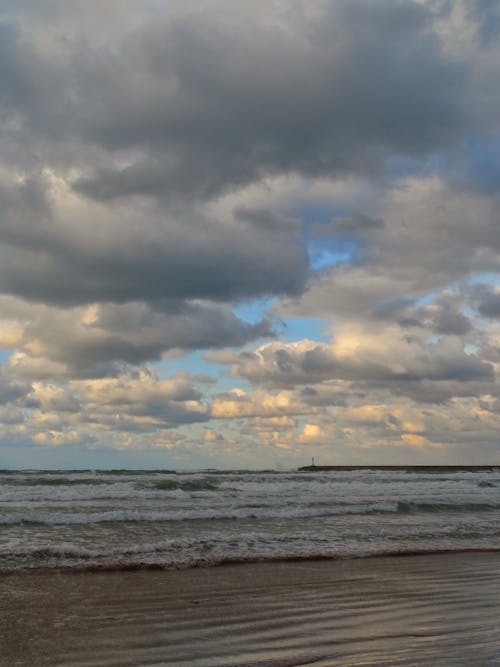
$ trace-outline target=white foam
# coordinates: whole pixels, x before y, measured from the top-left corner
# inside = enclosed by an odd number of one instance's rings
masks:
[[[22,563],[26,565],[53,565],[78,562],[133,562],[137,560],[177,564],[234,559],[364,555],[368,553],[409,550],[497,546],[500,542],[500,473],[462,473],[455,475],[427,475],[385,471],[325,473],[210,474],[204,473],[181,475],[159,473],[115,475],[96,475],[97,485],[88,471],[61,475],[38,473],[0,476],[0,523],[2,527],[1,563]],[[159,483],[167,486],[180,488],[158,488]]]

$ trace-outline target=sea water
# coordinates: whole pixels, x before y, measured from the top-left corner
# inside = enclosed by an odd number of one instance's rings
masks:
[[[0,570],[63,567],[86,568],[101,567],[118,568],[154,565],[173,568],[243,561],[287,559],[343,558],[402,553],[500,549],[500,470],[480,471],[425,471],[409,468],[405,470],[374,470],[299,472],[206,471],[183,473],[164,471],[0,471]]]

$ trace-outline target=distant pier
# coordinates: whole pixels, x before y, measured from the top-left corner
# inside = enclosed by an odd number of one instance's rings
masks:
[[[489,472],[500,471],[500,465],[355,465],[351,466],[343,465],[311,465],[298,468],[298,471],[304,472],[353,471],[396,471],[419,472],[432,473],[455,472]]]

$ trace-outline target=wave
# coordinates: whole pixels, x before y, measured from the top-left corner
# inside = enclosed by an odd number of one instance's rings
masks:
[[[155,481],[146,485],[149,488],[160,490],[172,490],[195,491],[215,491],[219,489],[219,485],[208,479],[197,479],[180,481],[171,479],[166,480]]]
[[[126,563],[119,561],[112,561],[95,564],[89,564],[85,566],[69,565],[61,569],[70,569],[76,571],[122,571],[149,570],[183,569],[201,567],[214,567],[226,565],[272,562],[296,562],[361,559],[389,557],[403,557],[433,555],[443,555],[455,553],[495,553],[500,552],[500,547],[468,547],[458,546],[454,548],[437,548],[417,549],[413,548],[403,549],[399,548],[361,553],[330,555],[320,553],[307,555],[245,556],[230,556],[215,558],[206,558],[194,559],[182,564],[176,563],[150,563],[142,561],[131,561]]]
[[[434,502],[390,501],[363,504],[353,503],[339,503],[330,506],[322,504],[318,506],[269,506],[247,505],[225,508],[162,510],[114,509],[94,512],[40,511],[17,512],[0,514],[0,525],[27,524],[45,524],[50,525],[137,522],[160,522],[229,520],[256,519],[294,519],[323,518],[346,515],[390,515],[456,513],[478,513],[499,511],[500,505],[495,503],[483,503],[467,502],[462,504]]]
[[[473,502],[457,503],[435,502],[427,502],[397,501],[397,513],[402,514],[431,513],[440,513],[444,512],[448,513],[459,512],[457,513],[478,512],[488,512],[500,509],[500,505],[495,503],[485,503]]]
[[[152,551],[145,548],[129,549],[122,552],[114,551],[102,551],[67,545],[50,546],[7,554],[0,554],[0,574],[20,570],[56,569],[66,571],[116,571],[184,569],[202,567],[214,567],[232,564],[241,564],[271,562],[293,562],[331,560],[344,560],[366,558],[434,555],[455,553],[490,552],[500,552],[500,545],[485,544],[480,541],[466,545],[458,540],[454,543],[449,541],[419,547],[414,544],[374,545],[362,548],[312,549],[297,549],[290,552],[265,550],[210,553],[197,550],[193,553],[172,553],[172,546],[157,546]]]
[[[379,505],[381,509],[405,513],[443,511],[453,511],[486,510],[500,506],[498,487],[485,486],[465,489],[461,487],[457,493],[444,486],[435,490],[412,487],[407,489],[394,487],[385,492],[381,489],[366,490],[359,487],[351,487],[346,493],[341,489],[312,486],[306,491],[302,488],[285,485],[281,487],[263,485],[262,490],[257,483],[246,487],[236,484],[226,483],[217,487],[204,480],[188,480],[181,482],[148,481],[141,484],[126,480],[101,485],[19,486],[0,487],[0,511],[23,507],[33,503],[38,505],[42,503],[55,508],[78,504],[83,510],[90,504],[102,504],[108,501],[111,508],[118,501],[138,507],[148,501],[151,508],[169,505],[170,509],[189,506],[195,509],[202,505],[213,508],[228,507],[262,507],[269,506],[287,508],[300,506],[309,508],[330,507],[363,507],[370,507],[376,511]],[[396,501],[401,503],[398,509]]]
[[[116,479],[102,478],[89,478],[47,477],[9,478],[0,482],[0,502],[27,500],[74,500],[114,498],[150,498],[170,492],[179,491],[189,493],[219,491],[219,481],[205,477],[200,478],[160,479],[138,479],[120,476]]]
[[[95,478],[84,478],[50,477],[29,477],[24,479],[10,478],[3,480],[2,484],[6,486],[19,486],[23,487],[32,486],[77,486],[81,485],[86,486],[104,485],[109,484],[107,480]]]
[[[244,471],[168,474],[163,471],[119,471],[52,472],[47,474],[36,472],[11,474],[0,477],[0,503],[35,501],[84,501],[98,499],[142,499],[158,497],[183,497],[184,493],[194,497],[198,494],[236,496],[248,498],[273,498],[280,502],[300,497],[307,505],[319,500],[355,499],[362,502],[369,502],[376,498],[407,500],[434,497],[437,501],[444,495],[451,498],[451,502],[465,497],[480,503],[484,500],[488,502],[500,484],[500,478],[490,473],[469,473],[454,477],[426,478],[399,472],[388,474],[381,471],[318,473],[285,473]],[[473,497],[480,488],[481,496]]]
[[[339,507],[319,511],[312,508],[298,508],[294,510],[289,508],[278,508],[241,507],[228,510],[209,509],[205,510],[198,509],[165,511],[152,510],[110,510],[99,512],[55,512],[39,513],[33,512],[6,514],[0,514],[0,524],[41,524],[54,525],[129,522],[156,522],[230,520],[253,519],[288,519],[323,517],[344,514],[372,513],[376,511],[372,508],[354,507],[350,510],[344,507]],[[389,507],[385,510],[378,510],[385,512],[392,511]]]

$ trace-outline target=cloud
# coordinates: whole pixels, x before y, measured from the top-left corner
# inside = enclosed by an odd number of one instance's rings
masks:
[[[396,448],[405,457],[430,457],[496,455],[500,371],[498,189],[499,174],[498,9],[487,0],[377,0],[264,1],[204,0],[198,2],[131,0],[38,3],[5,1],[0,13],[0,443],[74,448],[169,449],[184,465],[233,459],[250,466],[284,452],[295,462],[316,448],[325,458],[393,461]],[[164,377],[168,366],[193,370]]]
[[[8,368],[28,377],[115,375],[124,364],[137,364],[160,359],[169,351],[222,347],[226,345],[241,345],[256,338],[275,335],[268,321],[248,324],[237,318],[229,308],[208,303],[159,302],[151,306],[138,302],[121,305],[111,304],[97,304],[69,309],[62,309],[50,306],[34,305],[16,299],[0,298],[2,312],[0,336],[0,346],[17,350],[16,354],[8,360]]]
[[[364,202],[370,216],[385,223],[372,231],[368,242],[365,237],[356,244],[353,259],[326,268],[300,298],[283,299],[274,307],[278,316],[364,316],[370,312],[381,312],[388,304],[420,298],[467,280],[477,272],[498,272],[500,268],[500,248],[498,236],[497,198],[458,191],[437,175],[431,177],[416,177],[404,178],[381,192],[377,191]],[[331,233],[335,228],[333,223],[322,230],[322,237]],[[468,328],[464,320],[454,326]]]
[[[304,288],[308,270],[306,253],[300,244],[296,229],[274,230],[225,223],[212,219],[199,210],[188,209],[175,215],[163,211],[153,204],[143,201],[123,208],[86,203],[69,192],[63,180],[48,175],[38,178],[4,185],[4,213],[0,222],[1,262],[0,273],[0,291],[30,300],[66,305],[104,301],[119,302],[164,299],[208,299],[225,301],[273,294],[297,294]]]
[[[31,385],[27,382],[22,380],[21,378],[9,377],[9,375],[4,373],[0,373],[0,404],[3,405],[17,402],[31,392]]]
[[[158,379],[151,371],[143,370],[133,373],[123,374],[118,377],[88,380],[75,380],[64,387],[48,383],[34,383],[32,391],[25,404],[30,411],[26,418],[28,424],[58,431],[64,431],[68,429],[95,429],[99,431],[148,433],[168,429],[177,424],[188,424],[207,421],[208,415],[208,406],[202,399],[201,392],[194,387],[197,377],[179,373],[166,380]]]
[[[500,318],[500,291],[498,288],[494,289],[488,285],[482,285],[484,286],[479,286],[474,290],[478,303],[477,308],[480,315],[487,318],[494,319]]]
[[[235,355],[231,372],[257,384],[263,383],[273,386],[292,386],[331,379],[355,380],[385,382],[390,386],[391,381],[452,380],[463,382],[474,380],[494,381],[493,368],[473,354],[465,353],[461,343],[455,340],[438,341],[427,345],[420,338],[402,336],[399,331],[384,329],[379,337],[370,332],[348,330],[338,335],[332,345],[306,340],[287,344],[276,342],[265,344],[254,351]]]
[[[407,329],[418,328],[424,328],[437,335],[449,335],[464,336],[473,330],[472,320],[461,312],[465,304],[465,293],[446,291],[430,303],[423,305],[417,305],[416,300],[409,297],[401,297],[376,305],[372,313],[375,318],[386,319],[390,321],[395,321],[402,327]]]
[[[286,390],[272,393],[262,390],[250,392],[237,389],[230,392],[222,393],[215,397],[211,406],[211,416],[216,419],[225,419],[254,417],[279,418],[294,415],[308,414],[314,411],[291,392]]]
[[[437,37],[432,34],[431,15],[417,3],[330,2],[319,5],[316,12],[308,12],[300,2],[296,11],[286,11],[277,3],[255,3],[251,8],[224,1],[174,9],[139,28],[120,44],[116,53],[83,55],[77,74],[80,90],[76,112],[78,130],[85,138],[113,150],[144,146],[150,155],[124,168],[104,167],[76,181],[74,186],[89,196],[100,199],[144,192],[207,198],[275,172],[296,172],[316,175],[338,171],[373,169],[386,152],[419,155],[455,139],[463,121],[458,99],[463,80],[462,69],[444,58]],[[355,31],[363,38],[354,42],[348,37]]]
[[[206,200],[277,173],[311,176],[371,173],[391,153],[420,155],[457,137],[463,122],[457,95],[464,80],[459,67],[447,60],[432,29],[432,14],[419,4],[332,2],[311,13],[299,4],[295,11],[284,12],[278,2],[245,9],[232,3],[209,3],[183,7],[177,4],[118,36],[108,48],[69,37],[54,51],[4,22],[5,113],[14,125],[7,137],[23,146],[22,155],[28,157],[24,134],[43,155],[45,172],[56,174],[45,193],[44,210],[19,203],[12,217],[2,219],[0,290],[32,300],[63,304],[167,298],[202,298],[226,300],[301,293],[307,284],[307,259],[294,225],[279,225],[247,211],[254,225],[225,225],[193,206],[193,200]],[[26,184],[9,184],[14,197],[27,198]],[[32,165],[24,164],[26,182],[35,182]],[[133,194],[126,207],[110,200]],[[346,38],[354,29],[364,36],[356,43]],[[359,215],[357,227],[373,218]],[[235,214],[241,218],[246,208],[239,206]],[[43,198],[43,178],[37,185]]]
[[[109,160],[75,180],[77,190],[98,199],[135,194],[174,195],[205,198],[277,172],[320,174],[349,170],[373,170],[386,153],[420,155],[456,139],[464,121],[459,97],[464,83],[462,67],[446,59],[432,27],[433,16],[423,4],[382,1],[374,5],[359,1],[321,3],[311,12],[303,2],[286,11],[279,2],[258,2],[250,6],[221,1],[184,5],[177,3],[114,39],[108,47],[67,37],[58,58],[4,22],[4,88],[9,110],[35,135],[56,140],[93,142],[109,153],[133,149],[143,153],[122,167]],[[51,114],[54,99],[65,100],[53,118]]]

